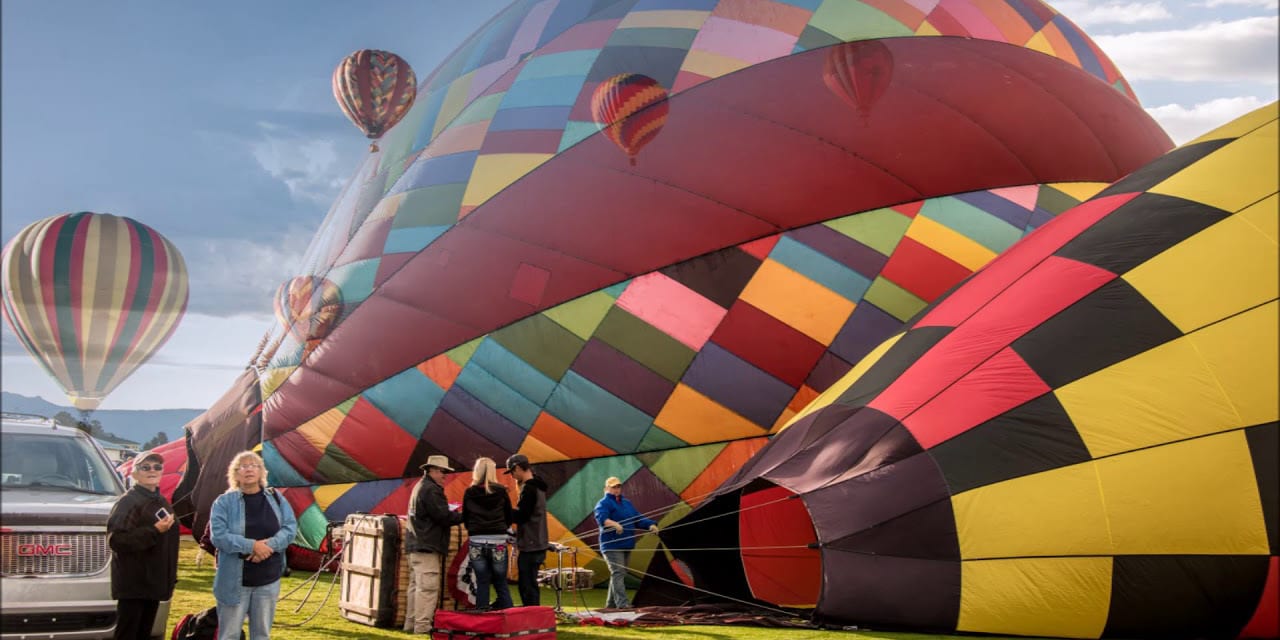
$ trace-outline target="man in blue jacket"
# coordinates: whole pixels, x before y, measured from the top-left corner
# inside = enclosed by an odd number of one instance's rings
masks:
[[[613,608],[629,608],[630,604],[625,587],[625,580],[630,553],[635,546],[635,538],[646,530],[655,533],[659,530],[656,522],[641,515],[630,501],[622,495],[622,481],[616,477],[609,477],[605,484],[605,493],[594,509],[594,516],[600,527],[600,548],[611,571],[606,606]]]

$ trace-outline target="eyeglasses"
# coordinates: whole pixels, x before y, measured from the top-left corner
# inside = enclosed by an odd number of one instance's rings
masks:
[[[261,468],[261,465],[255,464],[242,464],[237,467],[238,470],[253,470]]]
[[[136,468],[141,471],[145,472],[156,471],[163,471],[163,464],[139,464]]]

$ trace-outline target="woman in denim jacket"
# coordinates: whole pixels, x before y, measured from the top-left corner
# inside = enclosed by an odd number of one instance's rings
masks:
[[[275,490],[268,488],[263,460],[253,451],[243,451],[235,456],[227,471],[229,490],[215,500],[210,513],[211,542],[218,550],[213,590],[217,606],[219,625],[219,640],[237,640],[246,616],[249,620],[249,640],[269,640],[280,588],[280,578],[285,568],[285,551],[296,535],[297,523],[292,508]]]

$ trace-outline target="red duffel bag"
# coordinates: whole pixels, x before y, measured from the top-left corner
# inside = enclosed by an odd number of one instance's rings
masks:
[[[554,610],[550,607],[540,606],[529,606],[484,612],[454,611],[437,611],[434,616],[431,640],[481,640],[515,638],[523,640],[554,640],[556,636],[556,622]]]

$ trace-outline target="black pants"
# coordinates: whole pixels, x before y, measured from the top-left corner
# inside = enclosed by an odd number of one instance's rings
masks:
[[[546,550],[531,552],[521,551],[517,557],[518,589],[523,606],[538,606],[540,602],[540,591],[537,583],[538,569],[544,563],[546,556]]]
[[[117,602],[117,619],[114,636],[115,640],[149,640],[151,631],[158,611],[159,601],[143,599],[122,599]]]

